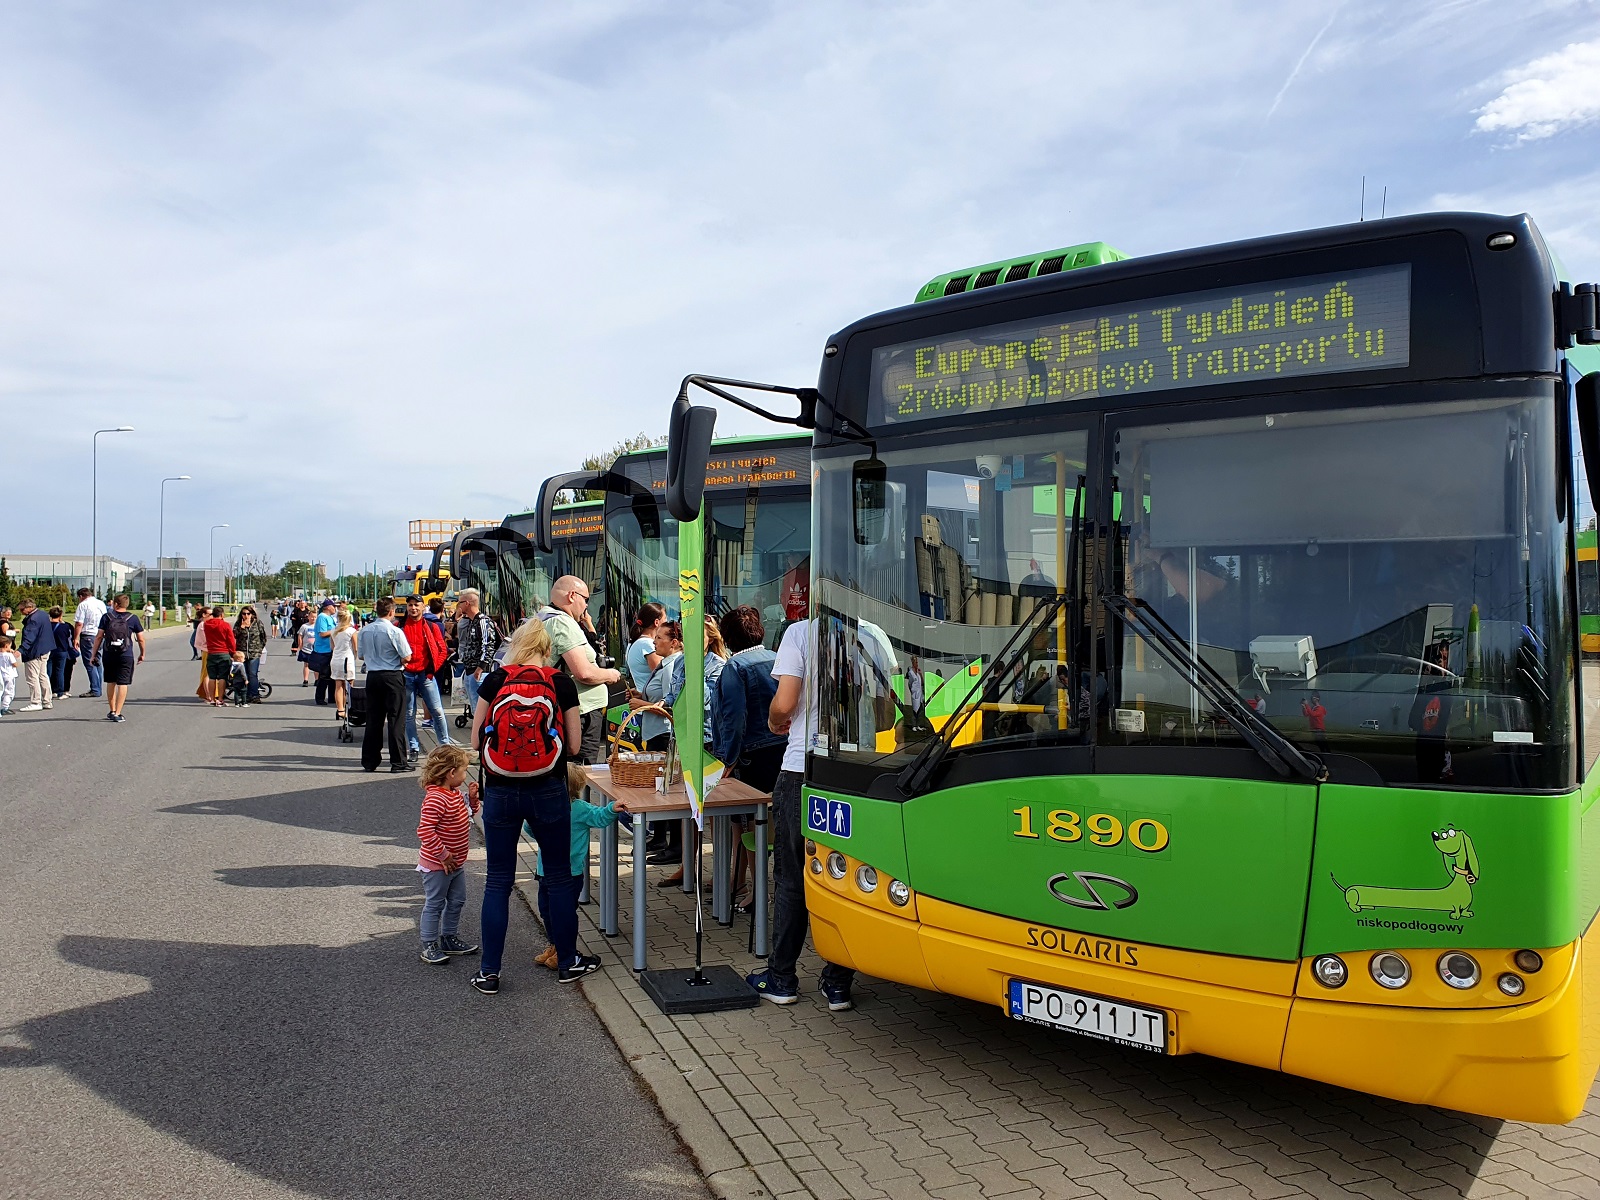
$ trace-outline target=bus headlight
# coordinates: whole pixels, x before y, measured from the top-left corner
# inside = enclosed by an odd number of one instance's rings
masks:
[[[1374,955],[1370,964],[1370,972],[1373,979],[1382,987],[1393,990],[1404,987],[1411,979],[1411,970],[1406,959],[1397,953],[1390,951],[1385,951]]]
[[[1523,994],[1525,987],[1525,981],[1519,976],[1512,973],[1504,973],[1499,976],[1497,983],[1499,990],[1508,997],[1517,997]]]
[[[830,851],[827,860],[827,867],[829,875],[836,880],[842,880],[848,872],[848,866],[845,858],[839,851]]]
[[[813,857],[810,861],[810,869],[813,874],[821,874],[823,870],[823,864],[821,859]]]
[[[905,882],[896,879],[891,881],[887,888],[887,894],[892,904],[899,907],[904,907],[909,901],[911,894],[911,890]]]
[[[866,864],[862,864],[856,870],[856,883],[858,888],[865,893],[872,893],[878,885],[878,877],[875,868]]]
[[[1337,955],[1322,955],[1315,958],[1312,963],[1312,972],[1319,983],[1330,989],[1340,988],[1348,979],[1347,965]]]
[[[816,846],[813,840],[806,839],[804,845],[805,854],[809,857],[816,855]]]
[[[1438,963],[1438,971],[1442,980],[1450,987],[1461,990],[1466,990],[1476,986],[1480,979],[1480,971],[1478,963],[1469,955],[1461,952],[1450,952],[1440,956]]]
[[[1524,949],[1516,952],[1513,960],[1518,969],[1523,972],[1529,974],[1537,973],[1543,966],[1542,956],[1536,951],[1529,949]]]

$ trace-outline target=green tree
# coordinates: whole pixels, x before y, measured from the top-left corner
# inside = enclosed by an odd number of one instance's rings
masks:
[[[321,564],[313,564],[304,560],[288,560],[279,573],[283,580],[283,589],[286,595],[298,587],[305,587],[312,591],[326,589],[327,577]]]
[[[665,444],[667,440],[666,435],[652,436],[642,431],[617,443],[611,449],[593,454],[583,459],[580,465],[584,470],[597,473],[608,470],[617,458],[627,453],[651,448]],[[603,499],[603,494],[598,492],[584,492],[576,493],[564,492],[557,498],[559,502],[572,502],[576,500],[588,500]]]
[[[12,581],[4,558],[0,556],[0,606],[11,604]]]

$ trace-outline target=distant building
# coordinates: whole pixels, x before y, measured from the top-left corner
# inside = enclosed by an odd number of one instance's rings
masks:
[[[72,591],[84,586],[95,587],[95,558],[85,555],[16,554],[0,553],[11,578],[16,582],[66,585]],[[99,590],[103,595],[126,591],[139,568],[102,554],[99,558]]]
[[[133,578],[133,590],[154,598],[159,594],[170,605],[180,605],[185,602],[222,602],[226,587],[226,572],[219,568],[191,568],[184,557],[168,557],[160,559],[155,567],[141,568]]]

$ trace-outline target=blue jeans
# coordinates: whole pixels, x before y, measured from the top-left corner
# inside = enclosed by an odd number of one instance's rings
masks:
[[[259,698],[259,681],[260,657],[246,657],[244,664],[248,683],[247,690],[247,699],[252,701]]]
[[[466,871],[462,867],[453,872],[437,871],[423,871],[424,899],[420,920],[420,938],[424,944],[438,940],[442,936],[457,935],[461,913],[466,903]]]
[[[416,720],[416,711],[419,698],[423,703],[432,722],[436,741],[441,746],[454,744],[450,738],[437,686],[432,676],[422,672],[404,671],[404,681],[407,692],[406,715],[406,733],[410,749],[420,751]]]
[[[475,713],[479,695],[480,681],[474,672],[464,672],[461,678],[464,686],[466,703],[469,713]]]
[[[90,662],[94,636],[91,632],[86,631],[81,634],[79,639],[80,653],[88,679],[89,694],[97,697],[101,695],[103,690],[103,672],[101,667]]]
[[[540,882],[538,903],[560,965],[569,966],[576,960],[577,904],[581,881],[570,869],[571,807],[565,776],[529,781],[507,781],[491,777],[486,786],[482,811],[487,859],[482,915],[482,971],[486,974],[499,974],[509,918],[509,902],[517,864],[517,848],[522,826],[526,822],[539,847],[544,876]]]

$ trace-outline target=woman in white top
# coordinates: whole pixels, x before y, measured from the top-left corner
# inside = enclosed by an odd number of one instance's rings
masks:
[[[348,683],[357,678],[356,632],[349,611],[338,614],[336,626],[330,637],[332,646],[331,676],[333,680],[334,698],[337,719],[343,720],[346,716]]]

